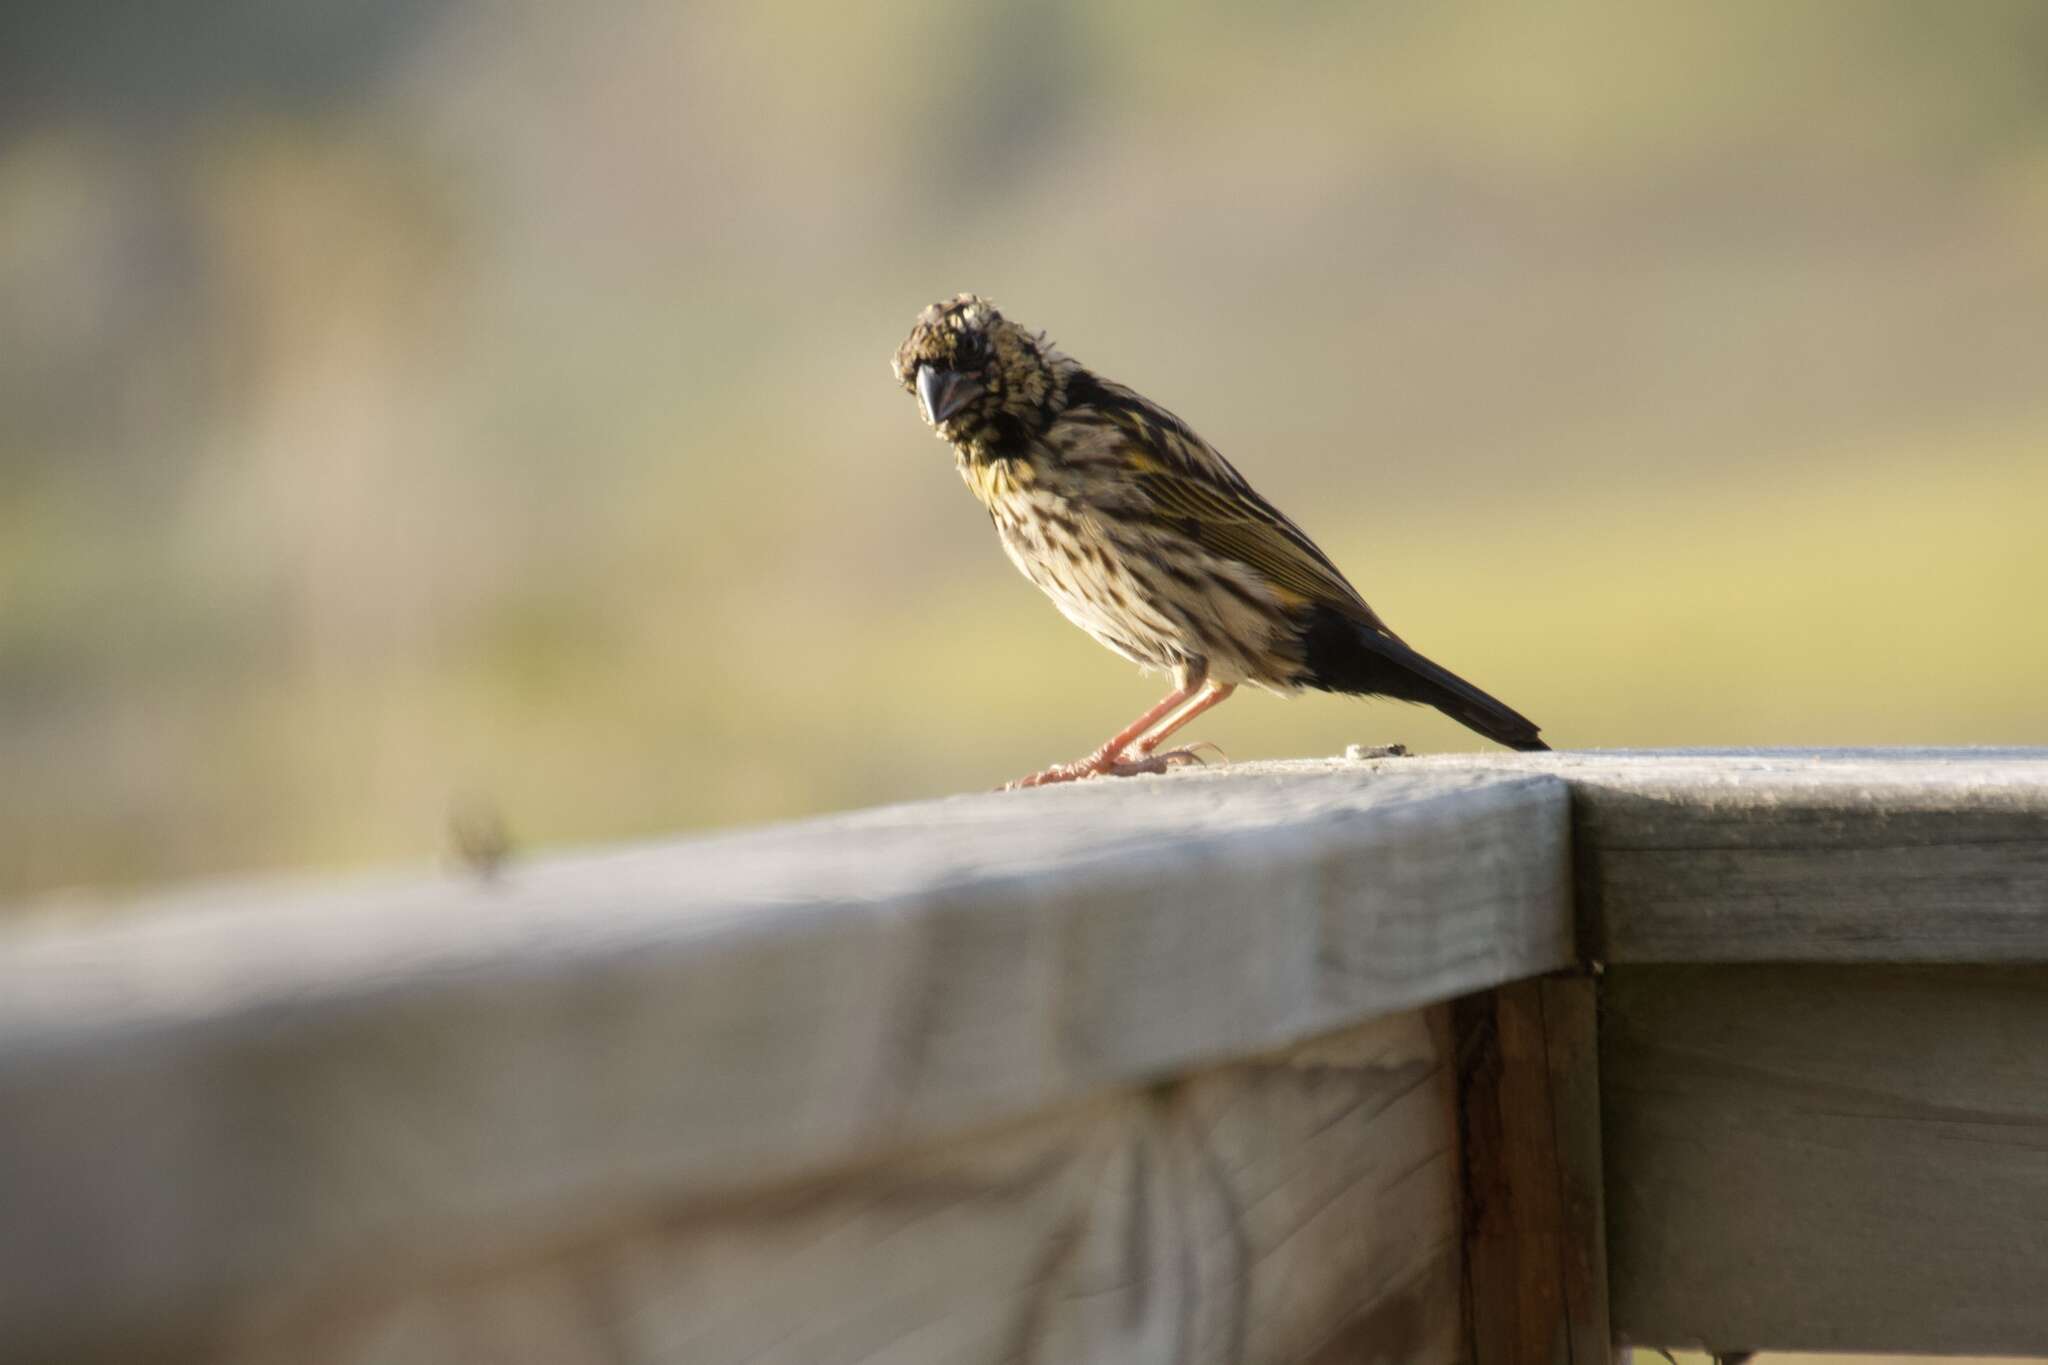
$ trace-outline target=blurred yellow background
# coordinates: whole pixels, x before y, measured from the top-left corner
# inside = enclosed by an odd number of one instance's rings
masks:
[[[1016,573],[886,364],[922,304],[969,288],[1183,415],[1316,536],[1409,641],[1540,721],[1558,746],[2048,742],[2048,630],[2048,7],[2029,0],[1370,5],[537,3],[245,0],[130,7],[15,0],[0,75],[0,892],[436,857],[452,801],[493,803],[526,847],[636,836],[977,788],[1088,749],[1161,690],[1066,624]],[[1351,741],[1465,749],[1484,742],[1411,707],[1246,695],[1198,727],[1235,757],[1334,753]]]

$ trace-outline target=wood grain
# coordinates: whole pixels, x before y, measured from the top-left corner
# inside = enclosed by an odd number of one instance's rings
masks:
[[[313,890],[271,887],[202,892],[0,941],[0,1341],[45,1341],[60,1355],[200,1321],[276,1283],[320,1283],[371,1263],[458,1265],[481,1249],[523,1244],[560,1223],[632,1216],[648,1204],[723,1199],[1568,964],[1572,950],[1565,789],[1555,778],[1393,773],[1334,763],[1313,771],[1252,769],[928,803],[718,839],[507,867],[489,884],[449,877]]]
[[[1539,979],[1554,1147],[1557,1153],[1562,1237],[1558,1250],[1571,1361],[1608,1363],[1614,1356],[1609,1297],[1606,1239],[1605,1177],[1598,1067],[1598,982],[1592,975],[1579,973]]]
[[[383,1275],[264,1305],[189,1357],[250,1365],[436,1365],[461,1360],[607,1365],[922,1365],[1079,1365],[1450,1364],[1458,1359],[1457,1167],[1445,1025],[1439,1010],[1394,1016],[1276,1057],[1225,1067],[803,1185],[701,1207],[654,1212],[448,1276]]]
[[[1994,967],[1668,966],[1616,968],[1607,973],[1602,1037],[1613,1319],[1618,1333],[1645,1345],[2029,1355],[2048,1351],[2048,1299],[2041,1295],[2048,1237],[2048,969]]]
[[[1689,751],[1467,756],[1377,761],[1375,768],[1435,772],[1548,773],[1571,783],[1579,908],[1589,956],[1610,962],[2048,962],[2048,750],[1944,750]]]
[[[1613,1359],[1608,1318],[1593,982],[1584,976],[1516,982],[1453,1004],[1460,1082],[1460,1119],[1465,1195],[1466,1328],[1472,1365],[1605,1365]]]

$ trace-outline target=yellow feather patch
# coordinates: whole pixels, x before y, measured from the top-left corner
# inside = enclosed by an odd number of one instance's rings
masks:
[[[963,459],[959,465],[961,476],[978,500],[986,506],[1010,497],[1032,484],[1036,473],[1029,465],[1009,460],[990,460],[980,461]]]
[[[1129,472],[1140,475],[1161,474],[1168,472],[1165,464],[1155,458],[1141,447],[1133,443],[1122,447],[1121,454]]]

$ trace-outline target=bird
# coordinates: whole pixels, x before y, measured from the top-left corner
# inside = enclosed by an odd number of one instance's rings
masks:
[[[925,307],[893,358],[893,374],[938,437],[951,445],[962,480],[987,510],[1009,559],[1067,618],[1112,651],[1146,669],[1170,672],[1174,685],[1164,698],[1083,758],[1046,768],[1007,785],[1019,788],[1160,771],[1199,760],[1198,747],[1163,750],[1165,741],[1245,684],[1285,695],[1311,689],[1425,704],[1513,751],[1547,751],[1537,724],[1413,649],[1391,630],[1318,546],[1183,420],[1130,388],[1100,376],[972,293]]]

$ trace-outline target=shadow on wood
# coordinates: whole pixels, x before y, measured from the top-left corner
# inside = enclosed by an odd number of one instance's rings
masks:
[[[1608,1327],[1594,981],[1585,975],[1521,981],[1454,1002],[1453,1015],[1458,1054],[1461,1145],[1464,1156],[1466,1320],[1470,1361],[1478,1365],[1604,1365],[1612,1359]]]

